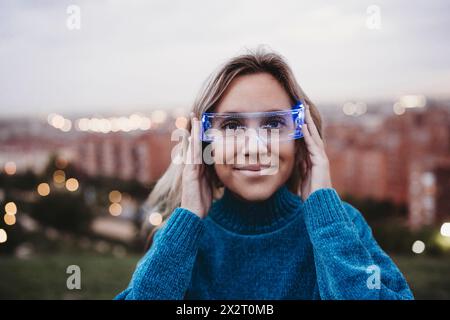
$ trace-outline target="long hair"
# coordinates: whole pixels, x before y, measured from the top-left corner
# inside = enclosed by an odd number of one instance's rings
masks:
[[[280,54],[259,47],[255,50],[250,50],[227,61],[208,77],[194,103],[192,107],[192,111],[198,119],[203,113],[213,111],[233,80],[240,76],[261,73],[267,73],[273,76],[282,86],[286,91],[293,103],[297,101],[301,101],[309,105],[310,112],[320,134],[322,137],[322,123],[320,115],[314,104],[307,96],[297,82],[291,69],[285,60]],[[181,205],[181,183],[183,168],[183,164],[176,164],[172,162],[164,174],[157,182],[148,199],[148,206],[163,215],[163,223],[149,234],[146,249],[150,248],[155,231],[163,225],[175,208]],[[286,184],[291,192],[297,193],[301,182],[305,176],[310,164],[307,155],[307,150],[304,139],[297,139],[295,143],[295,163],[294,168]],[[217,176],[213,165],[208,165],[206,171],[214,199],[220,196],[223,186]],[[180,152],[186,147],[187,139],[178,145],[178,150],[174,150],[175,153]],[[191,124],[189,123],[186,130],[191,131]]]

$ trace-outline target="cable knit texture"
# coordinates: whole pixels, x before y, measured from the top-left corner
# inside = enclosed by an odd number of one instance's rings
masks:
[[[283,186],[268,199],[260,202],[249,202],[239,199],[226,189],[222,198],[214,202],[206,218],[202,219],[186,209],[176,208],[164,226],[156,233],[152,247],[138,263],[128,287],[114,299],[413,299],[412,294],[402,274],[385,252],[376,243],[370,228],[356,208],[341,200],[335,189],[330,188],[315,190],[305,202]]]

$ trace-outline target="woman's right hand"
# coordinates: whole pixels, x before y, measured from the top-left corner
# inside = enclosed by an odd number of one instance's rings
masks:
[[[206,179],[205,173],[206,167],[202,160],[202,144],[200,138],[200,122],[191,112],[191,132],[188,145],[182,177],[182,188],[181,207],[187,209],[202,218],[206,217],[212,202],[212,191],[210,185]]]

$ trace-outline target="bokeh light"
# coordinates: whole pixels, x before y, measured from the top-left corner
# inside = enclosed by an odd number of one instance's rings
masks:
[[[75,178],[69,178],[66,182],[66,188],[67,190],[72,192],[76,191],[79,187],[79,183],[77,179]]]
[[[119,216],[122,212],[122,208],[120,204],[118,203],[112,203],[109,207],[109,213],[113,216]]]
[[[412,251],[417,254],[420,254],[424,252],[425,248],[425,243],[423,241],[417,240],[413,243],[412,247]]]
[[[53,175],[53,180],[56,184],[60,184],[64,183],[66,178],[65,176],[65,172],[62,170],[56,170]]]
[[[161,214],[157,212],[154,212],[150,214],[149,219],[150,224],[157,226],[161,224],[162,222],[162,216]]]
[[[64,117],[58,114],[51,114],[48,116],[48,120],[49,124],[58,129],[61,129],[64,125]]]
[[[446,237],[450,237],[450,222],[447,222],[443,223],[440,229],[440,232],[442,236]]]
[[[17,168],[15,162],[10,161],[5,163],[4,168],[5,173],[9,175],[14,175],[16,172]]]
[[[426,106],[426,97],[423,95],[405,95],[401,97],[400,97],[399,101],[405,109],[406,108],[422,108]]]
[[[167,117],[167,115],[165,111],[161,110],[156,110],[152,112],[151,117],[151,121],[154,123],[161,124],[159,123],[164,123]]]
[[[10,225],[14,225],[16,222],[16,216],[14,215],[9,214],[5,214],[4,216],[4,220],[5,224]]]
[[[13,202],[8,202],[7,204],[6,202],[5,209],[6,213],[10,215],[15,215],[17,212],[17,207],[15,203]]]
[[[179,129],[183,129],[187,127],[188,121],[186,117],[182,116],[178,117],[177,117],[175,122],[175,126]]]
[[[356,106],[352,103],[350,102],[348,102],[344,104],[342,108],[344,113],[344,114],[348,115],[352,115],[355,111],[356,110]]]
[[[151,120],[149,118],[145,117],[143,117],[140,122],[139,129],[142,130],[149,130],[151,127]]]
[[[48,183],[40,183],[37,188],[37,191],[40,196],[45,196],[49,195],[50,191],[50,187]]]
[[[402,103],[398,102],[396,102],[393,106],[393,110],[396,115],[401,115],[405,113],[405,108]]]
[[[151,127],[151,119],[145,116],[138,114],[134,113],[128,117],[123,116],[121,117],[99,118],[94,117],[92,118],[81,118],[75,121],[75,127],[77,130],[86,132],[87,131],[104,133],[117,132],[121,131],[124,132],[128,132],[136,130],[149,130]],[[164,116],[159,115],[157,118],[163,118]]]
[[[117,190],[114,190],[109,193],[109,198],[110,202],[115,203],[121,202],[122,196],[121,192]]]
[[[64,119],[64,121],[63,126],[59,129],[62,129],[60,130],[64,132],[68,132],[70,131],[72,127],[72,123],[71,120],[67,119]]]
[[[66,159],[62,157],[57,157],[55,160],[55,166],[59,169],[65,169],[67,167],[68,163],[67,159]]]
[[[5,243],[7,240],[7,234],[5,230],[4,229],[0,229],[0,243]]]

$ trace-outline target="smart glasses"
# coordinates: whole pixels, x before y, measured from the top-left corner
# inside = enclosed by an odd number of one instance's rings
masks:
[[[297,102],[290,110],[275,111],[267,112],[248,112],[204,113],[202,114],[201,123],[201,141],[208,142],[221,141],[225,139],[247,136],[249,131],[256,132],[260,139],[268,142],[275,139],[280,142],[298,139],[303,137],[302,126],[304,123],[304,107],[301,102]]]

